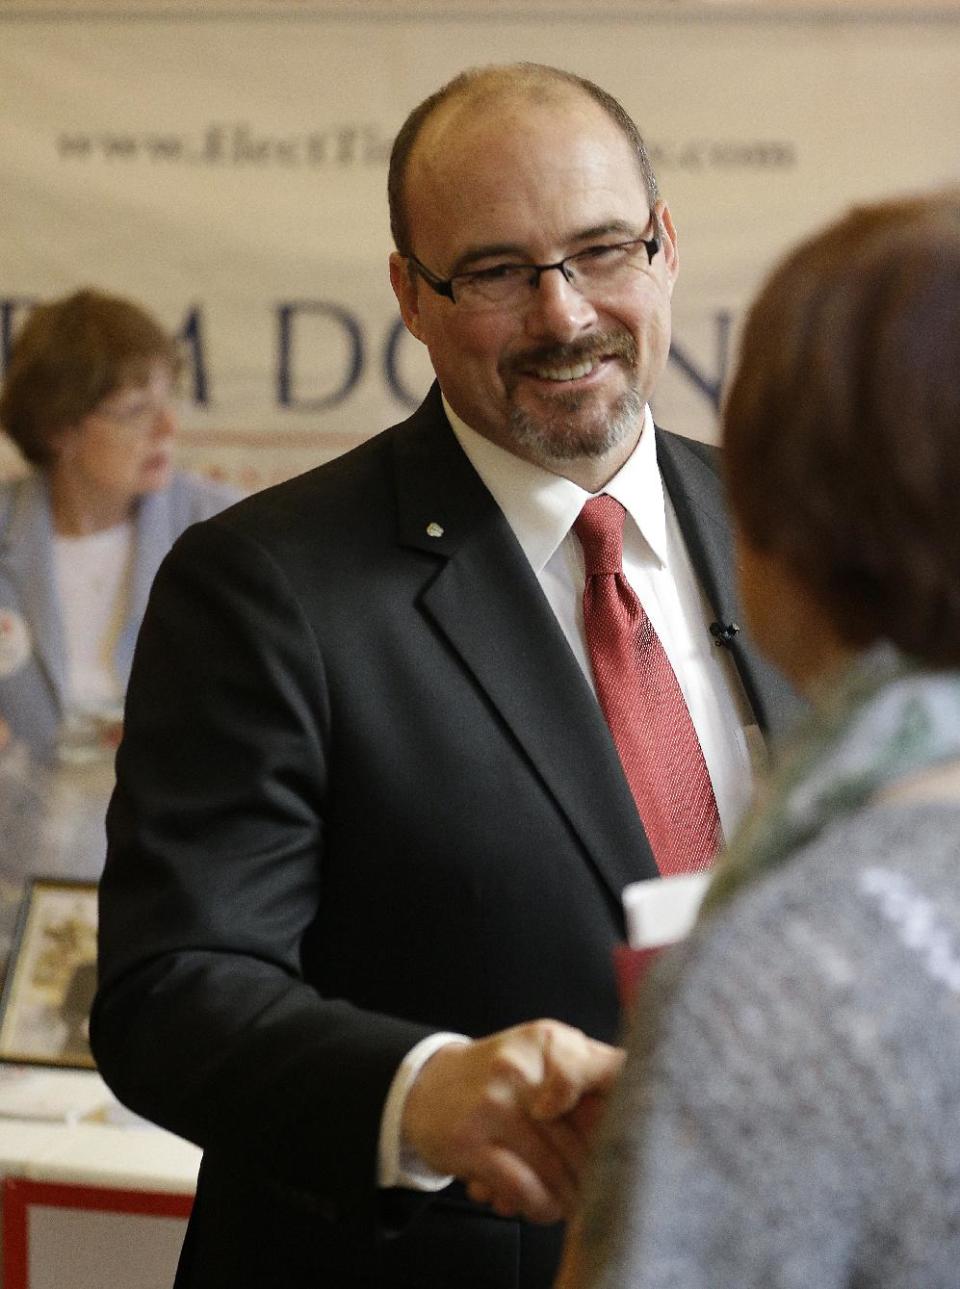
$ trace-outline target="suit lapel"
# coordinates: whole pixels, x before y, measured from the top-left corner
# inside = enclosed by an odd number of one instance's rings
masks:
[[[781,675],[760,654],[743,624],[738,602],[735,567],[735,549],[716,460],[716,450],[657,429],[658,463],[697,576],[719,623],[737,622],[740,628],[729,647],[748,698],[762,729],[773,732],[790,724],[799,706],[797,697]]]
[[[443,415],[437,391],[396,437],[395,446],[401,543],[439,557],[438,571],[421,596],[421,607],[441,631],[493,705],[580,840],[596,870],[617,901],[625,884],[656,872],[646,839],[604,719],[534,574],[500,511],[462,452]]]
[[[139,499],[135,516],[135,530],[127,605],[123,625],[114,650],[114,663],[123,688],[128,683],[139,626],[145,614],[150,591],[156,572],[175,538],[176,530],[171,513],[171,500],[169,488],[155,493],[148,493]]]

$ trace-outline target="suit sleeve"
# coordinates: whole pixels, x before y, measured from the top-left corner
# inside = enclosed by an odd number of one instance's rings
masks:
[[[257,542],[216,520],[187,531],[160,569],[137,647],[108,823],[108,856],[100,894],[100,986],[92,1018],[91,1040],[101,1071],[118,1096],[135,1110],[208,1149],[236,1157],[279,1185],[319,1196],[344,1209],[374,1202],[378,1121],[388,1087],[403,1054],[429,1030],[356,1008],[345,999],[323,998],[303,976],[302,948],[324,914],[324,808],[330,788],[330,712],[321,651],[281,570]]]

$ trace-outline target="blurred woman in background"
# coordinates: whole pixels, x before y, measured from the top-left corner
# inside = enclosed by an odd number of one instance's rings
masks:
[[[563,1289],[956,1289],[960,1264],[960,192],[863,208],[799,247],[773,274],[750,312],[724,418],[729,493],[739,532],[743,597],[752,628],[768,654],[812,700],[812,713],[783,747],[753,810],[721,860],[693,935],[664,956],[639,992],[623,1076],[602,1129],[585,1211],[559,1282]]]
[[[122,703],[136,637],[151,582],[163,555],[186,526],[221,510],[236,495],[223,486],[174,472],[175,390],[179,361],[173,339],[135,303],[86,289],[33,310],[16,341],[0,395],[0,424],[34,469],[27,477],[0,485],[0,713],[13,735],[42,760],[52,760],[69,723],[117,711]]]
[[[25,477],[0,484],[0,885],[9,905],[25,877],[34,874],[97,877],[104,858],[103,814],[113,779],[112,765],[134,645],[154,573],[175,539],[189,524],[213,515],[237,496],[230,488],[175,471],[177,349],[171,336],[138,305],[91,289],[35,308],[16,339],[0,395],[0,424],[32,469]]]

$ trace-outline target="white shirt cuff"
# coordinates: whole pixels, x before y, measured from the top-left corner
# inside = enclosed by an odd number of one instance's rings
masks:
[[[452,1044],[468,1044],[471,1040],[460,1034],[440,1032],[423,1039],[410,1050],[402,1061],[392,1082],[385,1102],[381,1119],[378,1156],[378,1183],[380,1187],[403,1187],[423,1191],[438,1191],[450,1183],[454,1177],[439,1174],[429,1167],[401,1141],[401,1120],[408,1093],[419,1073],[429,1058],[442,1047]]]

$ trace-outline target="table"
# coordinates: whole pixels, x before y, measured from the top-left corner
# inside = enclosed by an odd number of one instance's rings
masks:
[[[0,1066],[0,1174],[3,1200],[2,1289],[101,1289],[112,1284],[128,1289],[170,1289],[192,1200],[201,1153],[195,1145],[133,1117],[116,1103],[96,1073],[85,1071],[17,1071]]]

